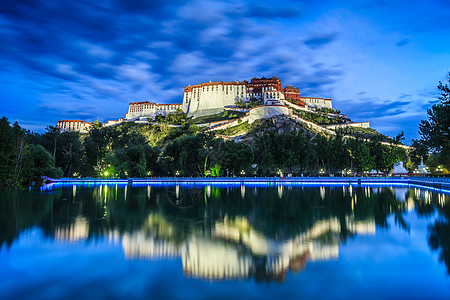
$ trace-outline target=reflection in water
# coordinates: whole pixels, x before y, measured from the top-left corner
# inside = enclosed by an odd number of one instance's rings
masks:
[[[84,217],[78,216],[75,220],[73,224],[66,225],[62,225],[56,229],[55,235],[55,239],[59,241],[68,241],[73,242],[82,241],[87,239],[89,234],[89,223]]]
[[[388,219],[392,215],[397,225],[404,230],[409,230],[409,223],[403,218],[406,212],[415,210],[419,216],[428,216],[438,212],[440,217],[429,228],[429,243],[431,248],[440,252],[441,260],[450,266],[450,207],[448,194],[416,188],[366,187],[339,186],[335,187],[285,187],[281,186],[252,189],[247,194],[245,184],[235,188],[220,188],[213,186],[184,188],[178,185],[165,187],[101,185],[93,187],[75,186],[60,188],[43,193],[25,193],[14,191],[5,191],[3,197],[12,201],[1,201],[2,211],[7,212],[1,219],[0,243],[9,245],[23,230],[37,225],[49,236],[60,242],[76,242],[105,237],[122,246],[125,256],[129,259],[181,259],[184,275],[215,280],[252,278],[265,281],[283,281],[288,271],[295,272],[304,270],[308,262],[339,259],[339,244],[356,235],[375,235],[376,227],[389,228]]]
[[[269,238],[258,232],[253,228],[246,218],[223,219],[212,225],[210,231],[197,233],[188,235],[182,243],[178,243],[172,235],[175,231],[169,221],[160,216],[151,216],[148,223],[144,225],[144,229],[123,236],[122,243],[127,258],[153,259],[158,258],[171,258],[178,257],[182,259],[184,273],[196,277],[212,279],[240,279],[252,276],[262,279],[281,280],[288,269],[295,271],[304,269],[306,260],[313,261],[337,259],[339,252],[339,234],[342,229],[337,218],[318,221],[310,230],[286,240],[278,240]],[[352,233],[369,234],[375,234],[375,222],[358,222],[348,219],[346,226]]]

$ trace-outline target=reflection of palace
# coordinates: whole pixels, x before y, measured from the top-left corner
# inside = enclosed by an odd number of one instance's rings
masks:
[[[56,229],[55,239],[61,241],[68,241],[73,242],[86,240],[88,238],[89,230],[89,225],[86,219],[82,217],[77,217],[74,223],[69,226],[62,226]]]
[[[252,277],[269,280],[283,280],[287,269],[294,272],[305,268],[306,261],[315,261],[337,259],[339,254],[339,235],[341,231],[341,227],[337,218],[319,221],[308,231],[292,239],[281,241],[266,237],[253,229],[244,217],[215,223],[210,233],[202,232],[195,235],[188,236],[184,242],[178,244],[169,236],[156,238],[148,226],[143,231],[124,235],[122,241],[126,257],[131,258],[151,259],[156,258],[170,258],[181,257],[184,273],[194,277],[213,279],[238,279]],[[375,234],[375,225],[374,221],[366,222],[356,222],[348,219],[347,227],[354,233]],[[144,234],[145,230],[151,234]]]

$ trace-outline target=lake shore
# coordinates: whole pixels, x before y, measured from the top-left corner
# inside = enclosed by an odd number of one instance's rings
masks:
[[[134,185],[157,184],[179,184],[224,185],[246,184],[255,185],[276,185],[280,184],[293,185],[363,185],[406,185],[410,184],[450,190],[450,178],[438,177],[152,177],[148,178],[109,179],[105,178],[71,178],[49,179],[52,183],[67,184],[78,184],[82,183],[87,184],[130,184]]]

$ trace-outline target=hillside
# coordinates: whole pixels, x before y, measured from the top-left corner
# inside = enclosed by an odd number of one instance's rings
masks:
[[[383,135],[372,128],[349,127],[348,127],[347,128],[339,129],[340,133],[346,135],[352,136],[358,138],[366,140],[372,140],[374,139],[379,140],[382,142],[392,143],[394,141],[391,137]]]

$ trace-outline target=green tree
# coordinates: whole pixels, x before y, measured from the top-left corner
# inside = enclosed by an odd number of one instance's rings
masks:
[[[248,173],[250,169],[251,164],[253,163],[254,155],[252,148],[246,144],[239,142],[238,143],[229,140],[224,143],[222,156],[221,159],[224,169],[228,169],[228,170],[231,175],[235,175],[239,174],[243,170]]]
[[[259,171],[262,175],[266,175],[271,173],[275,166],[275,155],[276,151],[275,138],[275,134],[272,132],[270,132],[256,137],[255,144],[255,151],[256,161],[259,166]]]
[[[351,142],[351,147],[352,157],[357,165],[352,168],[354,168],[359,172],[368,172],[375,168],[375,162],[374,158],[370,153],[370,149],[367,143],[361,140],[357,139],[356,139]]]
[[[183,125],[186,123],[187,119],[187,115],[180,109],[178,109],[174,112],[172,112],[166,115],[164,119],[164,122],[168,124],[177,125]]]
[[[83,175],[94,176],[99,176],[99,173],[104,169],[104,165],[102,165],[103,159],[104,159],[108,149],[107,148],[110,142],[108,136],[109,128],[102,128],[102,124],[96,120],[89,130],[89,134],[85,137],[83,142],[84,154],[83,170],[82,171]]]
[[[349,163],[350,158],[348,149],[346,143],[341,135],[337,134],[331,141],[331,145],[330,150],[332,159],[330,160],[329,167],[331,168],[332,172],[342,174],[341,171],[347,167]]]
[[[19,126],[16,121],[12,126],[4,116],[0,121],[0,184],[7,185],[29,184],[31,181],[41,183],[41,176],[46,176],[58,178],[62,176],[61,170],[55,167],[54,159],[51,155],[43,146],[30,143],[30,141],[38,140],[35,135]]]
[[[24,154],[24,169],[21,180],[21,183],[27,185],[33,182],[39,183],[42,181],[41,176],[46,176],[52,178],[58,178],[62,177],[63,173],[60,168],[55,167],[55,161],[51,154],[41,145],[36,145],[30,144],[26,146]]]
[[[322,170],[328,169],[328,173],[330,173],[330,163],[333,158],[332,157],[332,152],[330,139],[323,135],[319,134],[313,139],[314,146],[313,148],[314,150],[316,162],[318,169],[324,169]]]
[[[0,120],[0,184],[10,184],[14,181],[15,157],[16,159],[15,150],[15,136],[6,117],[2,117]]]
[[[200,134],[183,136],[175,139],[168,143],[163,152],[158,159],[159,166],[165,174],[175,175],[177,171],[182,175],[187,176],[197,176],[204,173],[206,167],[205,162],[210,155],[211,151],[209,144],[212,137],[202,133]]]
[[[41,136],[41,140],[40,142],[52,155],[54,159],[56,159],[56,155],[59,144],[59,138],[61,133],[61,129],[59,127],[50,125],[46,127],[46,132]]]
[[[58,127],[48,126],[45,133],[41,135],[37,139],[37,143],[41,144],[47,151],[51,153],[55,161],[55,165],[63,170],[64,176],[69,177],[76,173],[80,172],[81,162],[83,154],[83,149],[79,134],[75,132],[61,132]]]
[[[427,120],[422,120],[419,126],[419,132],[421,136],[420,142],[425,145],[437,156],[439,161],[448,168],[450,168],[450,89],[449,85],[450,81],[450,72],[446,76],[447,82],[445,83],[439,82],[438,89],[440,90],[441,94],[439,98],[440,102],[427,109],[428,116]]]
[[[420,140],[412,140],[412,144],[410,145],[414,148],[409,152],[409,158],[410,156],[412,162],[417,166],[423,161],[421,160],[425,161],[428,159],[429,155],[427,146],[420,142]]]

